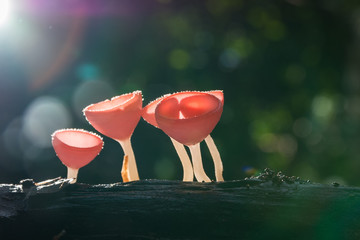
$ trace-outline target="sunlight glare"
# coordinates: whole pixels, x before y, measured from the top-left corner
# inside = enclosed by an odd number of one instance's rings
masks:
[[[10,0],[1,0],[0,3],[0,27],[4,26],[8,20],[10,13]]]

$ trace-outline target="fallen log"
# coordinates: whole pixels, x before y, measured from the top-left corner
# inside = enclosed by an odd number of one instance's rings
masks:
[[[360,239],[360,188],[341,186],[337,184],[327,185],[313,183],[293,177],[289,177],[266,169],[260,176],[242,180],[213,183],[189,183],[177,181],[153,180],[144,180],[135,182],[93,185],[83,184],[69,184],[69,180],[59,178],[36,184],[30,180],[24,181],[19,184],[0,184],[0,239],[277,239]]]

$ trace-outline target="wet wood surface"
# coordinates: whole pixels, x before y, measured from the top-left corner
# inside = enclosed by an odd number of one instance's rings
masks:
[[[67,180],[59,178],[36,186],[30,181],[26,181],[21,184],[0,184],[0,239],[201,239],[360,239],[360,188],[331,185],[324,185],[307,182],[270,172],[267,176],[219,183],[186,183],[178,181],[144,180],[136,182],[95,185],[79,184],[69,185]]]

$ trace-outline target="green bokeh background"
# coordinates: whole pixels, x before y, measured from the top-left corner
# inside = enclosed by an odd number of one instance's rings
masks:
[[[0,119],[1,146],[0,161],[0,182],[13,182],[30,176],[37,181],[52,177],[65,176],[66,169],[56,157],[51,147],[36,149],[36,154],[29,157],[23,147],[32,139],[8,141],[9,126],[15,127],[21,134],[24,115],[32,101],[44,96],[55,98],[63,104],[71,116],[71,127],[95,131],[84,119],[76,107],[75,95],[79,88],[84,85],[105,86],[104,90],[99,88],[100,93],[92,91],[82,96],[85,100],[78,104],[87,104],[136,90],[143,90],[144,105],[163,94],[186,90],[224,90],[225,102],[223,116],[212,134],[222,156],[225,180],[241,179],[267,167],[317,182],[330,183],[335,181],[349,185],[360,185],[360,66],[360,4],[355,1],[328,0],[318,1],[294,0],[276,1],[209,0],[205,1],[138,0],[134,1],[78,1],[83,10],[78,14],[68,1],[54,1],[50,4],[36,5],[30,10],[17,1],[17,26],[0,30],[0,87],[2,115]],[[182,179],[181,165],[169,138],[161,131],[141,120],[134,133],[132,140],[141,178]],[[80,170],[79,181],[91,183],[119,182],[123,154],[119,144],[105,136],[105,146],[102,152],[92,163]],[[202,149],[204,164],[208,175],[214,180],[213,163],[204,143]],[[65,53],[65,59],[58,69],[44,81],[36,74],[49,71],[60,55]],[[31,65],[33,57],[44,60]],[[18,35],[12,35],[7,31],[16,31]],[[30,58],[27,50],[35,52]],[[28,37],[35,40],[25,43]],[[43,40],[49,45],[40,45]],[[48,52],[52,54],[41,57]]]

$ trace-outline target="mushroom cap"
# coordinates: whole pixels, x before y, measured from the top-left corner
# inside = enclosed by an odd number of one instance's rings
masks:
[[[222,91],[212,91],[210,92],[179,92],[166,97],[160,101],[155,109],[155,117],[158,127],[164,131],[168,136],[185,145],[193,145],[200,142],[210,134],[220,119],[223,109],[223,95]]]
[[[83,111],[84,114],[87,120],[96,130],[105,135],[116,140],[124,140],[130,138],[141,117],[142,105],[142,95],[141,91],[134,91],[134,92],[114,97],[110,100],[107,100],[87,106]]]
[[[78,169],[86,165],[92,161],[99,153],[102,149],[104,143],[101,137],[94,133],[90,132],[80,129],[63,129],[55,131],[52,135],[52,144],[55,151],[62,163],[66,166],[74,169]]]
[[[160,102],[164,99],[169,96],[171,96],[171,94],[167,94],[163,96],[156,99],[143,108],[142,112],[142,116],[145,121],[157,128],[159,128],[159,127],[156,121],[155,114],[155,110],[159,102]]]
[[[166,98],[175,94],[184,93],[207,93],[215,96],[216,97],[221,101],[222,105],[224,104],[224,100],[223,91],[221,90],[211,90],[213,91],[209,91],[199,92],[195,91],[189,92],[190,91],[176,93],[172,94],[167,94],[152,101],[147,105],[143,108],[142,112],[142,116],[145,121],[157,128],[159,128],[159,127],[156,121],[155,114],[155,110],[157,106],[160,102]]]

